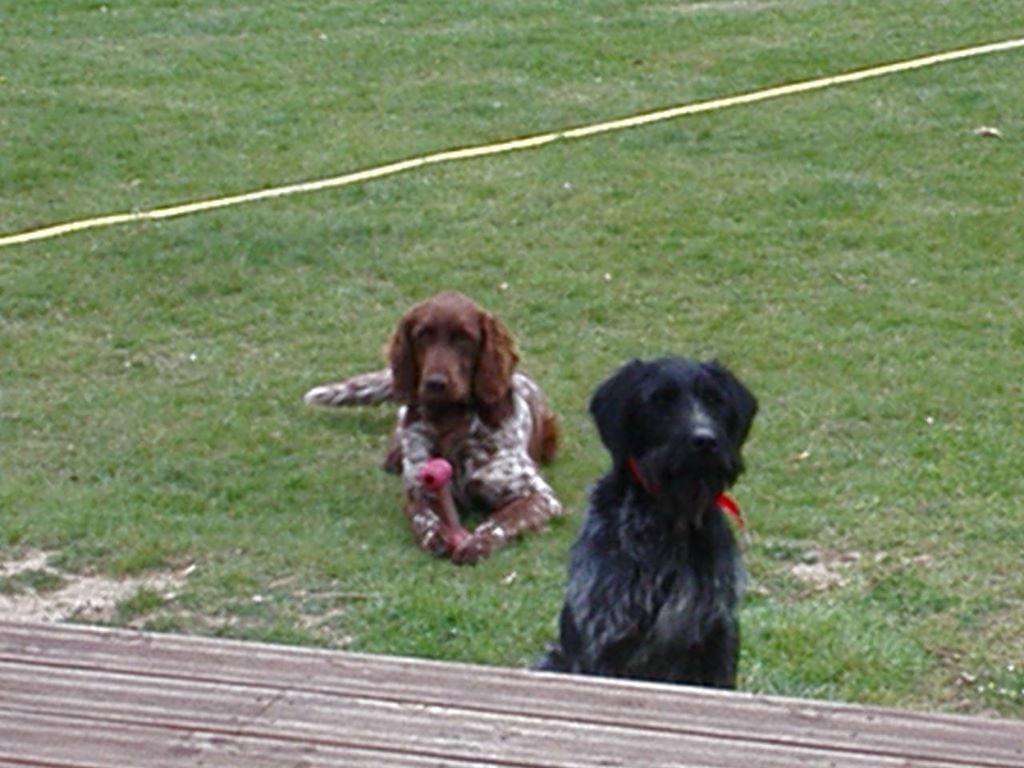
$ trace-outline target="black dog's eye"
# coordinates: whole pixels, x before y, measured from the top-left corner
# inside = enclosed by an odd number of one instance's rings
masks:
[[[712,407],[716,407],[722,405],[724,401],[723,393],[711,381],[705,380],[698,380],[696,390],[697,397],[706,405]]]
[[[670,405],[678,399],[680,392],[678,388],[674,386],[661,386],[654,390],[650,398],[653,405],[664,406]]]
[[[719,406],[725,401],[722,395],[716,388],[707,388],[701,395],[703,401],[708,405],[714,407]]]

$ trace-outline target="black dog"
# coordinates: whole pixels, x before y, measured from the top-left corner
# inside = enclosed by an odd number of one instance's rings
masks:
[[[723,509],[732,503],[722,494],[744,470],[740,452],[757,410],[757,402],[747,388],[720,363],[667,358],[628,363],[596,390],[589,408],[612,459],[612,468],[592,489],[589,512],[571,554],[565,602],[560,617],[560,638],[536,669],[735,688],[739,643],[737,608],[745,583],[745,570]]]

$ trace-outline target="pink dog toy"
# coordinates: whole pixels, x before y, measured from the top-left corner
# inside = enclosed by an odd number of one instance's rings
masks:
[[[427,461],[420,471],[419,480],[425,490],[436,497],[436,510],[440,523],[440,533],[448,547],[449,553],[453,552],[464,542],[470,538],[470,534],[462,527],[451,493],[447,486],[453,472],[451,465],[446,459],[438,457]]]
[[[448,482],[452,475],[452,468],[449,462],[443,458],[435,458],[428,461],[422,468],[420,474],[420,481],[424,487],[432,491],[440,491]]]

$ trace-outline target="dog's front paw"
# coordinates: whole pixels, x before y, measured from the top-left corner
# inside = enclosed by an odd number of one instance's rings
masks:
[[[446,535],[439,519],[430,511],[426,510],[412,516],[410,520],[414,538],[419,548],[438,557],[450,557],[455,549],[455,543]]]
[[[459,565],[474,565],[489,556],[494,551],[494,543],[489,537],[472,534],[461,543],[451,555],[452,562]]]
[[[509,537],[507,531],[498,523],[492,520],[484,523],[475,529],[473,534],[458,546],[451,556],[454,563],[472,565],[490,556],[493,552],[506,544]]]
[[[453,549],[450,544],[441,534],[440,529],[433,529],[426,532],[417,539],[417,544],[422,550],[440,557],[449,557],[452,553]]]

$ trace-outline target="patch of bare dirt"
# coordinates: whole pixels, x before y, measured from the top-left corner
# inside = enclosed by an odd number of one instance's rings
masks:
[[[805,586],[805,590],[799,597],[803,597],[842,588],[848,585],[850,569],[861,561],[861,556],[859,552],[839,553],[828,553],[810,552],[804,555],[803,561],[790,568],[790,575]]]
[[[50,560],[53,553],[33,551],[16,560],[0,561],[0,581],[18,584],[17,589],[0,591],[0,619],[12,620],[58,622],[72,619],[97,622],[109,621],[114,615],[118,604],[134,595],[141,589],[151,590],[169,600],[175,596],[187,579],[188,571],[153,573],[135,577],[115,578],[100,575],[78,574],[66,572],[51,565]],[[28,580],[17,578],[28,574],[50,576],[58,586],[53,589],[34,589]]]

